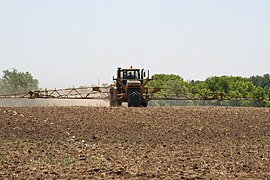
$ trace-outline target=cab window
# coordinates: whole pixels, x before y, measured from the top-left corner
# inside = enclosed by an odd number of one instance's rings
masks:
[[[127,73],[126,79],[138,79],[139,75],[139,72],[137,71],[127,71],[126,75]]]

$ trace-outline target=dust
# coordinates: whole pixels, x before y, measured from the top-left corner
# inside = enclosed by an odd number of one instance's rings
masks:
[[[107,107],[109,106],[109,102],[105,100],[87,99],[0,99],[0,107],[23,107],[42,106],[49,106],[47,107],[54,106],[90,106]]]

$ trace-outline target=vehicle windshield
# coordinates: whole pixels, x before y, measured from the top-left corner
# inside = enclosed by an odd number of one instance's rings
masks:
[[[126,79],[139,79],[140,75],[139,77],[139,71],[137,70],[124,70],[126,71],[122,71],[121,74],[121,78]]]

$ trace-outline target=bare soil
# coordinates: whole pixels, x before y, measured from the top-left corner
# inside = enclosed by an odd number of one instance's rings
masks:
[[[270,109],[260,108],[205,107],[158,107],[138,108],[80,107],[0,107],[0,179],[182,179],[270,179]]]

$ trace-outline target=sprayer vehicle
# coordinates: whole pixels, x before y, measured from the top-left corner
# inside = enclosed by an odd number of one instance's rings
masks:
[[[146,72],[144,69],[140,69],[134,68],[132,66],[129,68],[123,69],[119,67],[117,70],[117,74],[116,79],[114,76],[113,78],[114,82],[115,82],[110,89],[110,106],[112,107],[121,106],[123,102],[127,102],[128,106],[131,107],[147,107],[148,101],[149,101],[148,88],[145,87],[150,80],[152,80],[149,76],[149,69],[146,76]]]

